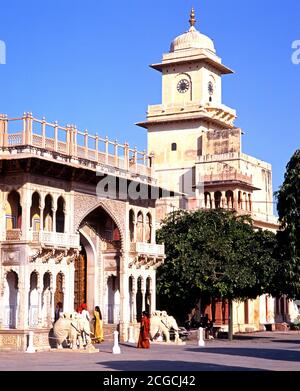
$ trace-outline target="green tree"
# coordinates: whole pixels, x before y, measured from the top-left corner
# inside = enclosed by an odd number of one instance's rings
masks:
[[[270,232],[254,229],[251,220],[248,216],[238,216],[231,211],[219,210],[199,210],[195,212],[178,211],[171,214],[167,217],[157,234],[158,242],[165,242],[166,252],[166,261],[158,270],[157,288],[159,297],[162,303],[178,317],[187,311],[202,296],[228,299],[230,308],[229,338],[232,338],[232,300],[244,300],[248,298],[255,298],[259,295],[268,291],[270,279],[274,269],[273,253],[275,244],[275,235]]]
[[[283,183],[276,195],[278,203],[277,207],[281,228],[277,235],[278,246],[276,254],[278,260],[275,277],[273,284],[273,295],[279,295],[286,294],[291,298],[299,297],[300,293],[300,150],[297,150],[292,157],[287,166]]]

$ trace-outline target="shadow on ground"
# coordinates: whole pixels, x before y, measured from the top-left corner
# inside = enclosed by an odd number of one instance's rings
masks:
[[[272,341],[272,342],[281,343],[297,344],[300,344],[300,339],[275,339],[273,340]]]
[[[145,361],[114,361],[98,362],[99,365],[104,366],[109,370],[130,371],[134,370],[135,371],[188,371],[257,371],[257,369],[233,366],[220,365],[207,363],[186,362],[182,361],[153,360]]]
[[[284,361],[299,362],[299,370],[300,368],[300,351],[289,350],[283,349],[275,349],[269,348],[271,349],[255,348],[249,348],[219,347],[221,348],[215,347],[208,347],[204,349],[202,348],[189,348],[185,351],[190,351],[213,354],[220,354],[233,356],[250,357],[263,359]]]

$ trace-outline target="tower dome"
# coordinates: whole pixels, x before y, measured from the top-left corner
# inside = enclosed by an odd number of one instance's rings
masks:
[[[192,49],[207,49],[215,53],[216,52],[213,41],[207,36],[201,33],[194,27],[196,22],[194,9],[192,9],[190,16],[190,29],[183,34],[175,38],[171,44],[170,52],[173,52],[181,50]]]

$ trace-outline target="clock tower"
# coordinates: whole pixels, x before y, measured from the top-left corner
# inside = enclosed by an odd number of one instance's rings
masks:
[[[209,37],[196,30],[196,21],[194,9],[191,10],[188,31],[172,40],[169,53],[164,54],[161,62],[150,66],[162,74],[162,104],[148,106],[147,121],[136,124],[148,130],[148,151],[154,155],[154,169],[160,186],[184,194],[179,200],[165,198],[157,210],[158,217],[162,217],[176,207],[191,209],[202,207],[210,208],[221,207],[229,208],[248,213],[256,211],[264,214],[263,220],[273,219],[272,199],[271,165],[241,153],[241,129],[235,127],[236,111],[222,103],[222,75],[233,74],[232,70],[223,64],[221,58],[217,55],[214,43]],[[254,206],[254,199],[260,200]]]

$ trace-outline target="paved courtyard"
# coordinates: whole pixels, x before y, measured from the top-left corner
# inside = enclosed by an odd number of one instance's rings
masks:
[[[45,352],[32,354],[18,353],[0,353],[0,371],[14,370],[29,371],[57,371],[61,370],[68,371],[187,371],[236,371],[243,370],[300,371],[300,332],[266,332],[260,333],[238,335],[234,341],[218,340],[207,341],[205,348],[199,348],[196,341],[189,341],[183,346],[165,346],[152,344],[150,350],[141,350],[130,344],[121,344],[121,355],[112,355],[112,343],[106,342],[96,347],[100,350],[96,353],[79,353],[60,351]]]

